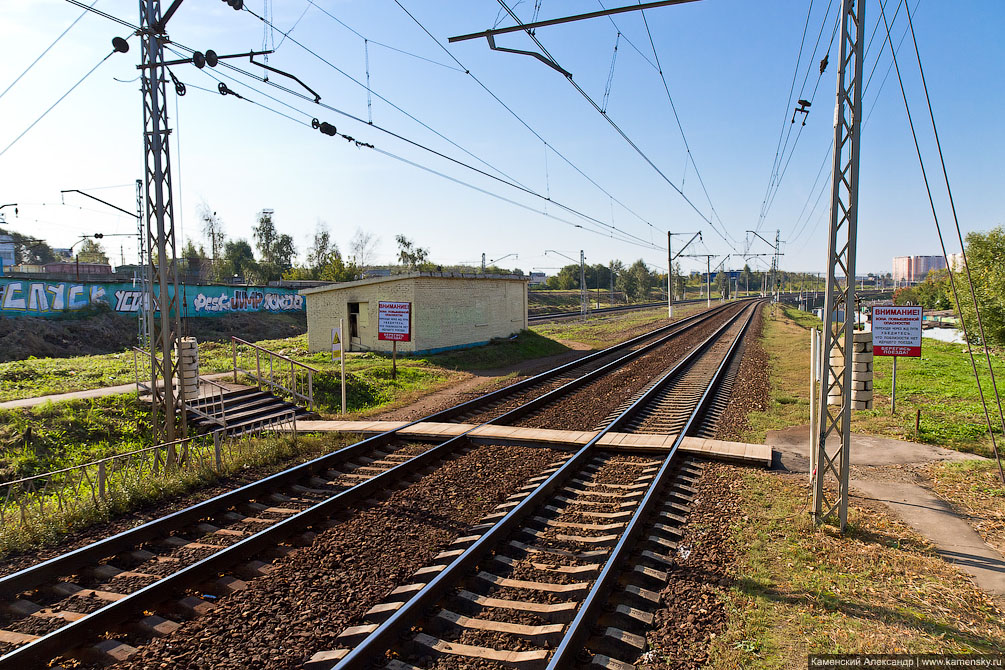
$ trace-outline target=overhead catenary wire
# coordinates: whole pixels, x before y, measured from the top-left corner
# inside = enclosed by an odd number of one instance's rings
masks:
[[[957,239],[960,245],[963,262],[963,267],[967,277],[988,370],[997,403],[1003,435],[1005,433],[1005,414],[1003,410],[981,314],[977,300],[975,287],[966,254],[966,246],[963,240],[952,188],[950,182],[929,92],[911,15],[909,8],[905,8],[909,27],[920,73],[927,106],[939,157],[942,172],[952,213]],[[1005,475],[998,452],[993,440],[1002,482],[1005,485]],[[950,264],[943,244],[943,252],[948,268]]]
[[[316,51],[280,29],[276,28],[284,37],[308,53],[321,62],[361,88],[367,91],[399,112],[449,144],[453,146],[470,157],[513,182],[520,183],[518,180],[480,157],[407,111],[373,89],[327,59],[322,56]],[[263,23],[267,23],[266,19],[244,5],[243,10]]]
[[[106,55],[54,102],[38,117],[2,150],[0,150],[0,156],[2,156],[20,140],[59,104],[65,99],[82,83],[89,77],[116,52],[113,50]]]
[[[699,209],[696,205],[651,159],[608,114],[603,113],[596,101],[570,76],[564,77],[594,108],[643,159],[662,179],[676,191],[699,217],[704,221],[735,251],[736,249],[724,233],[719,231],[712,219]],[[557,60],[552,56],[531,30],[524,30],[548,59],[557,64]],[[518,24],[523,25],[517,16],[504,0],[496,0]],[[650,227],[655,228],[650,222]]]
[[[924,78],[922,65],[908,8],[907,14],[916,52],[933,129],[958,236],[964,256],[964,264],[976,313],[993,386],[999,409],[1004,433],[1005,431],[1005,414],[1002,414],[1002,409],[981,319],[971,274],[965,258],[965,252],[951,189],[928,91]],[[892,57],[916,152],[940,244],[947,267],[954,299],[957,306],[961,305],[954,272],[950,263],[927,173],[898,61],[894,52]],[[994,429],[972,347],[968,345],[967,349],[978,390],[1001,481],[1005,485],[1005,476],[994,433]],[[959,310],[960,321],[967,343],[971,342],[969,331],[962,310]],[[892,44],[889,26],[881,3],[881,13],[888,38]]]
[[[728,230],[720,218],[707,189],[698,167],[695,161],[681,121],[667,83],[652,34],[650,30],[645,10],[641,10],[640,12],[653,53],[658,73],[662,82],[671,109],[686,149],[686,155],[694,169],[695,174],[709,204],[712,213],[728,234]],[[681,182],[681,189],[683,189],[687,163],[685,161],[685,170]]]
[[[576,172],[605,195],[639,220],[651,226],[651,223],[617,198],[549,142],[544,137],[519,115],[473,73],[450,51],[441,43],[417,17],[404,6],[400,0],[394,0],[400,9],[443,51],[458,65],[459,70],[468,76],[494,100],[552,152]],[[640,240],[642,239],[612,225],[612,229]],[[354,33],[357,32],[330,14],[328,15]]]
[[[61,34],[42,51],[42,53],[33,60],[0,94],[0,100],[42,59],[88,12],[86,8]],[[92,8],[100,0],[94,0],[89,7]]]
[[[887,80],[893,69],[893,61],[891,60],[887,68],[886,74],[880,83],[872,102],[870,109],[863,122],[863,129],[868,126],[873,112],[885,86]],[[870,91],[871,87],[872,76],[878,66],[889,38],[884,35],[879,54],[874,62],[872,70],[863,87],[863,96]],[[803,226],[792,242],[793,244],[802,234],[811,219],[816,208],[816,204],[803,222]],[[906,27],[895,49],[891,44],[891,52],[899,52],[908,31]],[[824,155],[823,162],[826,163],[833,149],[832,142],[829,142]],[[895,21],[899,13],[901,3],[905,0],[900,0],[892,21]],[[881,19],[877,19],[873,35],[875,35],[882,23]],[[871,39],[866,48],[866,56],[868,56],[873,40]],[[915,13],[921,4],[921,0],[917,0],[915,4]],[[804,248],[811,238],[807,238],[798,250]],[[811,187],[808,199],[812,198],[813,187]],[[800,224],[798,216],[794,228]],[[881,7],[885,8],[885,3],[890,0],[881,3]],[[818,195],[816,203],[820,203],[820,195]],[[819,225],[820,219],[814,228]]]
[[[463,162],[438,152],[397,134],[374,125],[372,127],[461,166],[550,203],[589,222],[603,226],[607,224],[558,201],[544,196],[534,191],[502,179]],[[577,228],[628,244],[654,250],[665,250],[646,241],[616,236],[613,231],[594,230],[558,217],[550,213],[517,203],[521,207],[557,220]],[[231,68],[242,74],[258,81],[281,89],[308,102],[314,103],[314,99],[298,92],[281,86],[238,68]],[[252,90],[304,116],[312,115],[260,90],[252,88]],[[485,190],[455,178],[449,178],[456,183],[460,183],[474,190],[484,191],[501,200],[511,202],[508,198]],[[304,125],[310,124],[273,109],[266,105],[248,99],[249,102]],[[317,103],[322,107],[334,112],[345,115],[357,121],[366,124],[363,120],[323,103]],[[206,70],[200,71],[219,83],[219,78]],[[424,170],[433,174],[441,174],[434,169],[422,166]],[[391,155],[398,160],[409,162],[396,155]],[[201,90],[213,92],[201,87],[193,86]]]

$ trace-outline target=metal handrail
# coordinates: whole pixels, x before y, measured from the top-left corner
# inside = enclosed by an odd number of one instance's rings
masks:
[[[232,348],[233,378],[236,383],[239,372],[247,375],[256,381],[259,391],[266,385],[272,393],[278,389],[303,402],[310,408],[314,409],[313,375],[322,372],[316,368],[294,360],[288,357],[232,335]],[[244,345],[252,348],[255,353],[255,371],[246,370],[238,366],[238,345]],[[279,371],[279,380],[277,381],[276,359],[289,364],[289,371]],[[268,377],[264,376],[262,370],[262,353],[267,354]],[[288,374],[289,387],[284,385],[283,378]],[[298,383],[306,372],[306,384]]]

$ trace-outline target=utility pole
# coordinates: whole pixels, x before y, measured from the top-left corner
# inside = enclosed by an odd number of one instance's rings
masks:
[[[585,319],[589,311],[589,302],[585,276],[585,254],[583,250],[580,251],[580,281],[581,303],[581,316]]]
[[[148,330],[150,335],[153,442],[171,442],[187,434],[186,414],[181,411],[180,434],[176,431],[176,417],[184,405],[183,385],[175,386],[177,364],[173,356],[181,330],[171,173],[168,137],[170,133],[166,110],[166,88],[163,44],[167,41],[160,0],[139,0],[141,53],[140,72],[143,92],[145,189],[147,220],[146,233],[149,253],[147,267],[148,287],[157,286],[156,299],[159,315],[151,306]],[[175,0],[166,19],[180,3]],[[158,378],[162,379],[162,385],[158,387]]]
[[[693,258],[706,258],[706,288],[707,308],[710,308],[711,304],[710,295],[710,262],[712,258],[719,257],[715,254],[678,254],[682,257]]]
[[[484,275],[486,268],[486,254],[483,252],[481,256],[481,270]]]
[[[701,231],[694,233],[673,233],[668,230],[668,291],[668,318],[673,319],[673,261],[696,239],[701,240]],[[692,235],[691,239],[682,246],[675,257],[671,252],[672,235]]]
[[[139,278],[141,285],[141,307],[138,313],[138,347],[145,350],[149,345],[149,324],[152,317],[152,309],[153,300],[150,291],[149,278],[147,270],[146,237],[144,229],[143,210],[143,179],[136,179],[136,190]]]
[[[610,294],[610,302],[612,308],[615,304],[614,283],[614,276],[613,259],[609,263]]]
[[[836,512],[842,532],[846,528],[848,503],[854,318],[860,148],[862,109],[862,79],[866,0],[842,0],[840,57],[837,83],[831,197],[828,244],[828,262],[822,334],[823,338],[822,353],[826,374],[819,398],[819,428],[815,448],[817,452],[813,494],[813,517],[818,524]],[[834,395],[840,404],[833,409],[827,398]],[[837,486],[836,498],[827,488],[828,481]],[[832,435],[837,436],[836,443],[828,449],[827,438]]]

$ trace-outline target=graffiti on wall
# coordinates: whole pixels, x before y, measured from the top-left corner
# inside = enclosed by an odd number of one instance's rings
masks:
[[[0,282],[0,317],[30,316],[43,317],[56,317],[88,308],[101,308],[125,314],[135,314],[143,310],[145,300],[153,300],[154,311],[158,309],[158,294],[147,297],[131,283],[51,282],[3,278]],[[182,286],[183,316],[201,317],[218,316],[229,313],[280,312],[301,312],[305,310],[304,298],[294,290],[277,288],[238,288],[226,286]]]
[[[246,312],[266,311],[275,312],[302,311],[304,306],[304,297],[295,293],[278,293],[271,291],[250,290],[250,291],[234,289],[232,295],[225,294],[212,296],[199,292],[192,301],[192,307],[196,315],[205,313]]]
[[[106,292],[104,286],[69,283],[58,283],[15,281],[6,281],[0,284],[0,309],[6,313],[41,315],[52,313],[80,310],[99,304],[105,303]]]

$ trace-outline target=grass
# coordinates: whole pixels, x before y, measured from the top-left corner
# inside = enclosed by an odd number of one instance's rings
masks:
[[[149,407],[139,401],[135,393],[86,400],[76,400],[58,403],[48,402],[29,409],[11,410],[0,410],[0,482],[50,471],[137,449],[150,444]]]
[[[928,482],[934,492],[951,503],[957,511],[968,517],[968,521],[986,542],[1005,554],[1005,487],[1001,482],[998,467],[994,461],[982,460],[966,460],[968,461],[934,463],[927,467]]]
[[[251,469],[262,468],[269,474],[277,463],[285,467],[314,458],[349,443],[351,436],[329,435],[300,435],[295,439],[285,436],[262,436],[250,439],[227,461],[219,473],[205,467],[188,470],[161,471],[156,477],[147,476],[130,478],[128,486],[115,489],[105,500],[93,498],[87,490],[83,496],[77,490],[75,500],[61,509],[49,508],[45,515],[39,515],[36,510],[28,510],[24,519],[19,522],[19,511],[13,504],[7,511],[15,513],[12,520],[0,527],[0,559],[13,553],[28,551],[58,541],[67,534],[111,519],[140,507],[171,499],[205,487],[238,473],[246,480]]]
[[[726,632],[712,640],[708,667],[717,669],[748,668],[805,668],[808,653],[993,653],[1005,648],[1005,627],[1000,609],[910,529],[881,512],[852,506],[849,513],[850,522],[844,538],[828,527],[816,527],[807,514],[808,485],[765,472],[745,471],[737,488],[744,514],[733,522],[731,532],[737,558],[736,581],[726,594],[729,621]]]
[[[990,442],[970,363],[964,346],[924,339],[921,358],[901,358],[898,362],[897,413],[891,414],[892,357],[874,358],[874,409],[853,412],[852,430],[861,433],[928,443],[986,456],[991,454]],[[820,327],[820,321],[813,316],[790,307],[786,307],[773,319],[766,317],[761,341],[769,355],[772,368],[772,394],[769,409],[747,415],[751,429],[742,438],[754,442],[764,442],[766,431],[807,424],[809,413],[808,369],[809,363],[809,327]],[[994,355],[993,362],[997,378],[1005,379],[1005,361]],[[993,398],[990,382],[985,381],[985,393]],[[920,410],[920,430],[915,431],[915,422]],[[998,436],[1002,433],[998,425],[994,432]]]

